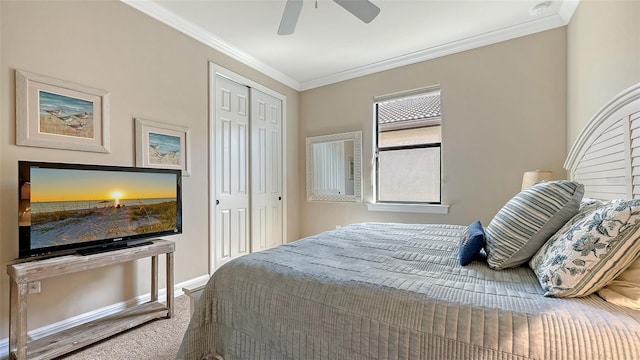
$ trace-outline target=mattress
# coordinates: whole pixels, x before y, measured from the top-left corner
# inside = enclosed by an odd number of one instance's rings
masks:
[[[271,249],[237,258],[216,271],[205,288],[182,343],[177,359],[200,359],[219,354],[226,360],[247,359],[640,359],[640,312],[610,304],[595,295],[577,299],[562,299],[545,297],[536,277],[528,267],[494,271],[480,260],[462,268],[457,259],[458,246],[464,227],[455,225],[363,223],[350,225]]]

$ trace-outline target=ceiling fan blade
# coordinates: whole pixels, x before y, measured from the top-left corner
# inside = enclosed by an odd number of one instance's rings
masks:
[[[288,0],[285,6],[278,31],[278,35],[288,35],[293,33],[295,29],[303,4],[303,0]]]
[[[368,0],[333,0],[338,4],[346,10],[352,14],[357,17],[365,23],[369,23],[380,13],[380,8],[375,5]]]

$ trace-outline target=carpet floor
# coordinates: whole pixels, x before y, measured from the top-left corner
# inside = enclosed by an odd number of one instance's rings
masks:
[[[137,327],[56,359],[75,360],[100,360],[104,359],[115,360],[162,360],[175,359],[184,334],[190,320],[189,307],[189,299],[185,294],[174,299],[174,316],[170,319],[161,319],[150,322]]]

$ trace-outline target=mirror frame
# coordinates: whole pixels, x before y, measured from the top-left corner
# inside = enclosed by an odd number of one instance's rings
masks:
[[[311,137],[306,137],[306,183],[307,201],[320,201],[343,202],[362,202],[362,131],[351,132]],[[313,152],[312,150],[313,144],[320,143],[337,141],[341,140],[347,141],[354,140],[354,195],[329,195],[325,194],[319,195],[314,194],[312,190],[313,184]]]

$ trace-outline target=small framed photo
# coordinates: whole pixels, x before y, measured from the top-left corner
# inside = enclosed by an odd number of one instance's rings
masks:
[[[183,126],[136,118],[135,121],[136,145],[136,165],[140,167],[160,168],[181,169],[183,176],[190,176],[190,155],[189,151],[190,143],[190,132],[188,128]]]
[[[109,95],[106,91],[64,81],[16,69],[16,145],[96,152],[109,153]]]

